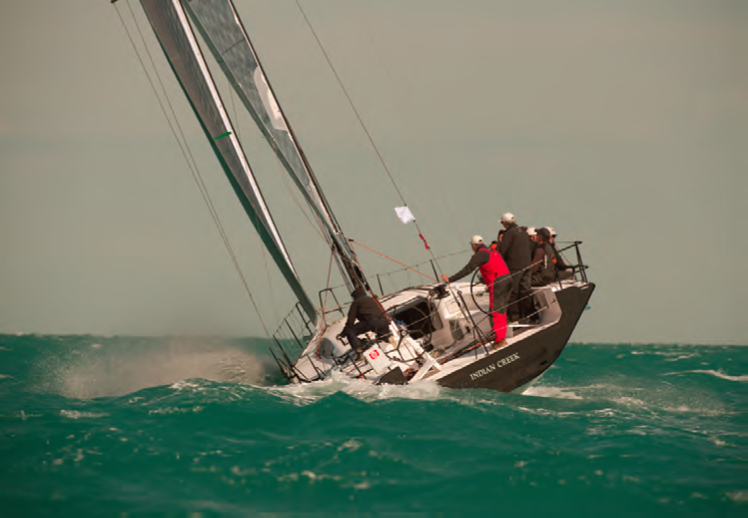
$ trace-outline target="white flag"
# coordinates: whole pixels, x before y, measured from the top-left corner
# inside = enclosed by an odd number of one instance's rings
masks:
[[[397,207],[396,206],[395,210],[399,219],[401,220],[403,224],[407,224],[411,222],[415,221],[415,217],[407,206]]]

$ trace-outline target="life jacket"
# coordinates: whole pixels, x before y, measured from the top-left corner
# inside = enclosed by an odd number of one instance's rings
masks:
[[[506,265],[500,254],[495,250],[486,248],[489,254],[490,259],[485,264],[478,266],[484,281],[487,286],[491,286],[496,279],[504,275],[509,275],[509,270]]]

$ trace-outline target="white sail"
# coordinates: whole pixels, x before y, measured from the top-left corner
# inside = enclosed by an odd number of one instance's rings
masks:
[[[303,288],[250,167],[203,57],[180,0],[140,0],[143,8],[174,72],[194,110],[232,186],[266,246],[312,322],[316,321],[316,309]]]
[[[353,286],[360,285],[364,280],[354,254],[321,191],[312,170],[301,149],[288,122],[279,105],[257,56],[231,0],[186,0],[184,4],[197,29],[201,33],[217,61],[238,93],[240,98],[262,131],[284,167],[293,179],[319,217],[338,254],[342,259]]]

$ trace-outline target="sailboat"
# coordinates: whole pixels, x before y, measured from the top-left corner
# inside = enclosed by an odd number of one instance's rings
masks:
[[[533,324],[512,322],[503,341],[492,337],[487,287],[473,281],[446,285],[435,282],[385,294],[375,294],[341,225],[337,219],[276,97],[232,0],[141,0],[141,5],[171,67],[237,197],[298,301],[273,335],[272,352],[283,375],[292,383],[310,383],[341,376],[378,384],[407,384],[427,379],[450,388],[482,388],[508,392],[521,389],[544,373],[562,353],[595,287],[588,279],[577,241],[565,250],[576,259],[567,278],[533,290],[531,295],[536,312]],[[378,301],[387,317],[390,332],[383,336],[370,333],[363,338],[364,350],[356,352],[341,334],[347,318],[346,303],[330,287],[319,293],[319,306],[314,303],[303,286],[257,182],[199,44],[198,33],[282,165],[312,209],[342,275],[347,293],[366,291]]]

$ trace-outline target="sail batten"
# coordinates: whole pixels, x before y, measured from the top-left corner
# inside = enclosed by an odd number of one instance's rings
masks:
[[[235,192],[267,248],[310,319],[316,322],[316,309],[304,290],[254,176],[203,56],[180,1],[141,0],[141,4],[173,70]]]

